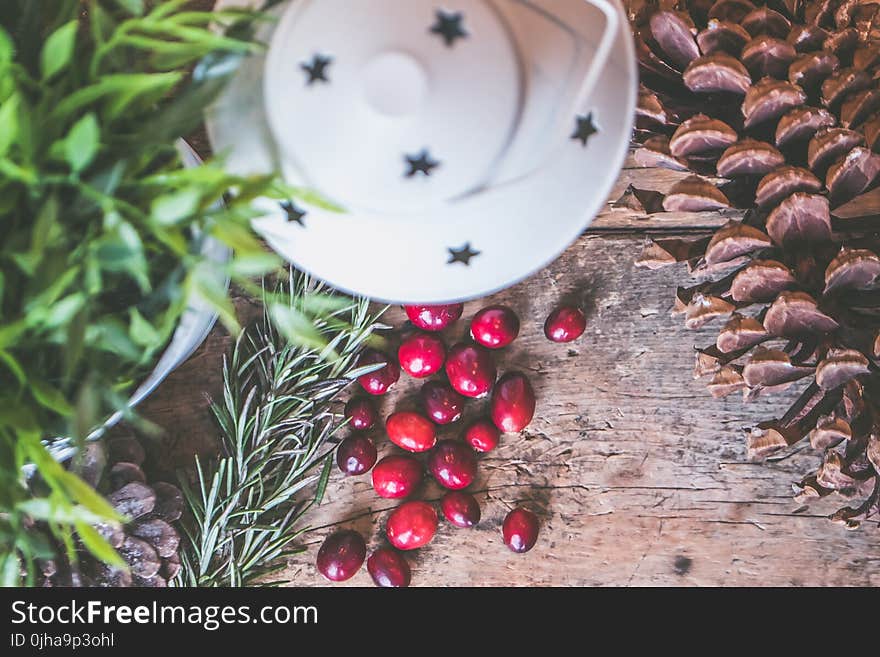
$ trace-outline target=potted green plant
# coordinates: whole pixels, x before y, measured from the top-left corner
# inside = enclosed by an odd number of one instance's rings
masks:
[[[203,112],[244,56],[262,47],[252,39],[252,25],[264,15],[245,11],[189,11],[182,0],[7,0],[0,5],[0,584],[33,581],[35,561],[50,557],[57,542],[72,556],[75,542],[111,563],[120,560],[94,526],[118,517],[112,507],[86,483],[51,457],[46,440],[66,435],[76,446],[115,413],[129,414],[128,399],[166,347],[191,300],[207,304],[231,332],[239,329],[225,283],[229,279],[245,289],[255,289],[253,278],[278,268],[281,262],[254,236],[249,223],[260,212],[251,205],[256,198],[286,199],[298,193],[271,176],[242,177],[228,174],[218,160],[185,167],[177,144],[200,124]],[[327,306],[318,298],[294,308],[279,304],[270,310],[280,332],[302,343],[321,344],[309,316]],[[201,244],[208,238],[229,248],[229,260],[207,258]],[[29,482],[22,473],[27,464],[36,472]]]

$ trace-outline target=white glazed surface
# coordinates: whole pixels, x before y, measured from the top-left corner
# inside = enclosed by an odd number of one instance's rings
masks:
[[[619,172],[629,144],[637,86],[635,58],[623,11],[619,8],[618,30],[607,62],[586,103],[573,107],[563,107],[570,82],[552,70],[562,65],[571,74],[581,73],[600,37],[602,20],[584,22],[584,9],[601,18],[600,12],[581,0],[459,0],[453,4],[467,15],[477,5],[491,5],[503,13],[509,34],[525,62],[523,83],[494,90],[489,83],[480,88],[468,81],[461,107],[480,99],[491,105],[495,91],[507,98],[521,93],[517,131],[487,185],[475,192],[449,201],[450,190],[461,190],[460,179],[432,194],[425,189],[435,177],[403,180],[398,138],[394,134],[390,154],[373,155],[383,142],[367,139],[366,155],[357,139],[328,139],[318,175],[310,176],[310,165],[299,162],[296,138],[304,128],[285,124],[314,119],[319,102],[304,101],[301,116],[293,99],[303,96],[300,62],[309,58],[322,40],[320,33],[298,51],[286,41],[272,48],[270,56],[281,59],[271,74],[299,86],[285,94],[265,79],[265,58],[255,56],[233,82],[208,117],[209,133],[216,150],[227,155],[230,168],[243,174],[281,169],[292,183],[314,186],[320,193],[343,206],[347,212],[334,213],[298,204],[305,213],[302,227],[272,205],[256,225],[270,246],[301,268],[343,290],[386,301],[437,303],[485,296],[525,278],[551,262],[581,233],[601,208]],[[335,82],[354,87],[365,63],[347,65],[338,35],[327,33],[331,83],[306,90],[341,98],[350,91],[334,89]],[[373,181],[391,170],[394,177],[375,194],[346,181],[357,174],[350,157],[362,168],[388,163]],[[501,134],[478,112],[471,127],[467,113],[445,117],[453,125],[464,125],[464,132]],[[578,115],[591,114],[598,129],[585,147],[571,137]],[[450,262],[450,250],[469,244],[480,253],[466,265]],[[535,21],[535,9],[543,5],[555,18]],[[339,0],[302,0],[302,7],[329,5]],[[316,136],[302,147],[310,154],[318,152],[320,142]],[[492,111],[505,123],[510,111],[500,107]],[[554,110],[562,120],[564,134],[555,131]],[[468,143],[457,145],[456,157],[468,154]],[[273,100],[271,122],[262,99]],[[399,195],[387,191],[414,182]],[[221,0],[221,5],[241,5],[242,0]],[[490,70],[508,71],[509,66],[492,64]],[[273,28],[266,28],[261,37],[270,41]],[[339,189],[324,188],[329,178]],[[289,62],[286,79],[282,62]],[[426,201],[418,205],[418,192]],[[285,103],[282,112],[274,103]]]

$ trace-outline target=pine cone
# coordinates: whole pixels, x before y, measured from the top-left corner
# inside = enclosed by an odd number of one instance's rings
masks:
[[[835,494],[857,501],[831,517],[853,528],[866,520],[880,520],[880,284],[880,238],[877,221],[880,179],[880,58],[879,5],[851,0],[777,0],[758,7],[747,0],[633,2],[630,9],[642,80],[635,137],[643,144],[636,152],[637,163],[691,172],[660,200],[642,190],[628,189],[628,200],[648,198],[668,211],[704,211],[732,207],[744,209],[743,219],[731,221],[707,240],[658,239],[646,247],[639,264],[651,268],[684,261],[699,283],[677,290],[675,312],[684,313],[686,326],[696,329],[718,318],[727,318],[714,344],[697,350],[696,377],[708,377],[710,393],[719,398],[741,390],[746,399],[798,385],[804,390],[782,418],[759,424],[748,437],[748,452],[757,459],[806,440],[824,455],[821,466],[796,486],[798,500]]]
[[[73,465],[78,474],[88,483],[104,494],[117,511],[129,518],[130,522],[123,526],[107,524],[95,528],[119,553],[129,566],[128,572],[108,566],[83,549],[77,550],[77,564],[50,562],[43,563],[44,586],[163,587],[179,572],[179,535],[172,525],[182,516],[183,498],[179,488],[166,482],[148,482],[142,467],[145,459],[145,449],[134,436],[118,436],[103,442],[95,442],[87,445]]]

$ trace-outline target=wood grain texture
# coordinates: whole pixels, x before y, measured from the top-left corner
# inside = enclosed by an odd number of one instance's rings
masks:
[[[499,357],[501,370],[521,369],[531,376],[539,398],[537,418],[523,434],[506,436],[500,448],[480,461],[480,477],[473,487],[483,508],[483,521],[473,530],[457,530],[444,523],[432,544],[411,556],[416,585],[880,585],[880,557],[875,526],[850,533],[824,519],[832,505],[801,509],[791,499],[791,484],[818,461],[809,448],[772,465],[746,461],[742,428],[783,411],[790,394],[744,404],[738,397],[716,402],[691,375],[694,345],[712,341],[711,327],[699,334],[683,330],[679,318],[669,317],[672,289],[687,276],[681,271],[644,272],[632,266],[644,236],[586,234],[549,268],[524,283],[487,301],[507,303],[516,309],[524,322],[521,337]],[[213,430],[204,395],[218,391],[221,357],[229,341],[218,328],[197,354],[168,380],[144,407],[147,416],[169,431],[162,458],[184,463],[193,450],[209,452]],[[286,575],[298,585],[323,585],[313,566],[316,547],[334,526],[354,527],[379,545],[384,520],[393,504],[374,496],[368,477],[345,479],[335,472],[323,506],[309,517],[316,531],[308,535],[309,552],[290,562]],[[544,318],[559,300],[576,300],[588,310],[590,320],[587,334],[571,347],[549,344],[540,330]],[[513,555],[500,542],[500,524],[507,509],[522,502],[539,512],[543,525],[538,545],[527,555]],[[403,379],[394,395],[384,400],[383,413],[410,406],[417,384]],[[433,484],[424,491],[429,499],[438,499],[441,491]],[[448,340],[458,339],[467,327],[462,320]],[[369,585],[364,571],[349,584]],[[396,308],[388,317],[397,326],[403,319]],[[388,439],[376,434],[383,453],[389,449]],[[483,304],[469,303],[465,319]],[[455,437],[462,429],[460,424],[445,434]]]

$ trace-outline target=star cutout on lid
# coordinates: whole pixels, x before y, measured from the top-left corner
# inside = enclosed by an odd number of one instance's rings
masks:
[[[410,155],[405,156],[406,161],[410,169],[405,173],[405,177],[411,178],[419,174],[427,177],[432,175],[434,169],[440,166],[440,162],[433,159],[427,149],[423,149],[419,154],[414,156]]]
[[[590,112],[587,116],[577,116],[577,127],[571,139],[581,141],[582,145],[586,146],[590,137],[598,132],[598,129],[593,120],[593,114]]]
[[[318,82],[330,83],[327,75],[327,69],[333,62],[332,58],[316,54],[309,63],[300,63],[302,69],[308,76],[306,83],[309,87]]]
[[[448,47],[453,47],[457,40],[468,37],[468,33],[463,28],[462,23],[464,16],[461,12],[453,13],[448,13],[439,9],[436,13],[437,21],[430,29],[431,33],[441,36]]]
[[[458,249],[449,248],[450,257],[448,264],[460,263],[469,266],[472,258],[479,256],[481,252],[472,249],[470,242],[467,242],[462,248]]]
[[[286,201],[281,204],[281,208],[284,210],[288,222],[294,222],[305,228],[304,217],[308,213],[300,209],[291,201]]]

